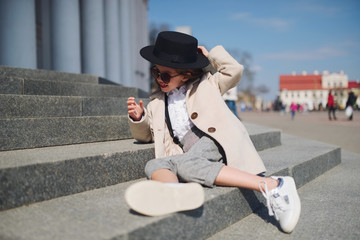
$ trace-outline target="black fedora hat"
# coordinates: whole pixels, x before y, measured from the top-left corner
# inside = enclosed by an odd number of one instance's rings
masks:
[[[197,39],[189,35],[183,33],[170,31],[159,32],[154,46],[146,46],[140,50],[140,55],[147,60],[155,64],[159,65],[173,68],[184,69],[188,68],[193,69],[206,67],[209,63],[209,61],[202,53],[198,53],[197,46],[198,48],[198,43]]]

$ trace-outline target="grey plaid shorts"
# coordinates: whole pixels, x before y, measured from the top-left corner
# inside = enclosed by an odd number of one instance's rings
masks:
[[[221,169],[225,164],[226,161],[224,152],[221,146],[213,139],[205,134],[201,135],[197,134],[200,138],[194,142],[194,136],[190,136],[194,144],[183,154],[154,159],[147,162],[145,169],[146,176],[150,179],[153,172],[162,169],[168,169],[174,173],[178,178],[180,182],[196,182],[209,187],[214,187],[214,182]],[[188,146],[187,142],[186,138],[183,146]]]

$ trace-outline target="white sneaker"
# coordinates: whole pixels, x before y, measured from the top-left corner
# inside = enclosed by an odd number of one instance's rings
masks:
[[[176,212],[196,209],[203,205],[204,201],[204,192],[202,186],[197,183],[163,183],[156,181],[147,180],[133,184],[125,191],[125,199],[130,208],[135,211],[144,215],[153,216],[158,216]]]
[[[259,185],[261,191],[264,197],[266,198],[269,215],[271,216],[275,215],[276,220],[279,221],[281,229],[285,232],[289,233],[293,231],[297,223],[300,216],[301,210],[301,205],[294,180],[292,177],[271,177],[279,181],[278,187],[268,191],[267,186],[265,182],[261,182]],[[263,187],[260,185],[263,184]]]

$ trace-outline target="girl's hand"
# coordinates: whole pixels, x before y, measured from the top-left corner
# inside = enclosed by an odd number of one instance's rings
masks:
[[[203,53],[201,54],[205,55],[207,58],[209,53],[207,50],[204,46],[198,46],[198,52]]]
[[[142,116],[144,112],[144,110],[143,101],[141,100],[139,101],[139,105],[135,102],[135,98],[133,97],[129,97],[127,101],[128,109],[128,113],[131,118],[135,121],[137,121],[141,120]]]

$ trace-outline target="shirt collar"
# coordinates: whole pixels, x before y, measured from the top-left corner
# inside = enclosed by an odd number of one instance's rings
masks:
[[[187,90],[187,89],[186,85],[181,86],[180,88],[176,88],[165,94],[167,94],[167,96],[176,95],[185,95]]]

